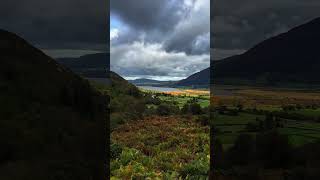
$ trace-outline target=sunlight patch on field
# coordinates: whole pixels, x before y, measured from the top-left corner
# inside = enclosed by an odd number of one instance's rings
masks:
[[[210,91],[205,90],[201,90],[185,89],[187,90],[173,91],[169,92],[165,92],[163,93],[168,94],[176,96],[184,95],[189,96],[196,96],[205,95],[203,96],[208,95],[209,97]]]

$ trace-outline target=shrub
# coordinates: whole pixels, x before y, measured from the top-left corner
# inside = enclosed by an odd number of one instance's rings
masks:
[[[203,126],[208,126],[210,124],[210,120],[209,115],[199,115],[201,116],[197,116],[199,117],[195,120]]]
[[[238,165],[245,165],[249,163],[254,157],[255,149],[255,140],[253,136],[249,134],[240,134],[237,138],[232,148],[229,150],[228,155],[229,159],[231,162],[231,164]]]
[[[174,114],[179,112],[179,108],[176,106],[169,104],[164,103],[160,104],[157,108],[157,114],[161,116],[166,116]]]
[[[202,114],[202,109],[200,105],[201,104],[196,103],[192,103],[191,105],[190,103],[190,110],[193,115],[197,115]]]
[[[204,179],[208,176],[209,170],[209,161],[208,161],[203,158],[204,159],[193,160],[191,163],[184,165],[180,171],[180,175],[181,175],[183,179]]]
[[[120,145],[116,144],[111,144],[110,147],[110,157],[111,159],[115,159],[119,157],[121,155],[122,151],[122,147]]]
[[[186,114],[199,115],[203,113],[204,112],[201,107],[200,104],[196,103],[186,103],[181,110],[181,113]]]
[[[265,167],[270,168],[286,168],[289,163],[289,161],[291,158],[291,154],[293,151],[291,145],[289,144],[289,140],[287,136],[279,133],[280,132],[274,131],[270,131],[272,132],[262,133],[257,135],[256,145],[257,151],[258,160],[262,161]]]
[[[260,128],[259,124],[253,122],[249,122],[248,124],[247,122],[246,129],[248,132],[256,132],[260,130]]]

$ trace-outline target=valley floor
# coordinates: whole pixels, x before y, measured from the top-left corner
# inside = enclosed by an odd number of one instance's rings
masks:
[[[319,159],[314,158],[320,151],[320,92],[316,90],[259,88],[255,87],[238,87],[226,86],[224,87],[216,87],[218,93],[213,92],[211,99],[211,104],[214,110],[213,121],[214,137],[217,149],[219,155],[214,157],[219,161],[215,166],[216,175],[221,179],[228,179],[228,177],[246,177],[246,179],[260,179],[257,177],[265,177],[265,172],[270,171],[272,175],[271,179],[295,179],[298,175],[311,178],[320,176],[312,171],[310,171],[316,167],[304,165],[306,164],[318,162]]]

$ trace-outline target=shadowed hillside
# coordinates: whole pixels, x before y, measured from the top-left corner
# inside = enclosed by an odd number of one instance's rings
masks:
[[[306,85],[311,86],[320,85],[319,75],[320,63],[320,58],[318,42],[320,41],[320,17],[307,23],[297,27],[287,32],[268,39],[258,44],[243,54],[234,56],[218,61],[214,61],[211,66],[212,70],[211,77],[215,84],[254,85],[281,86],[294,86],[301,85],[305,87]],[[210,70],[208,68],[190,76],[190,77],[176,83],[177,86],[201,86],[205,84],[209,84]]]
[[[88,81],[81,78],[57,63],[51,58],[29,44],[24,40],[14,34],[0,30],[0,120],[1,133],[0,138],[1,147],[0,154],[0,179],[23,179],[27,180],[48,179],[78,179],[102,179],[105,171],[103,167],[105,150],[105,139],[106,109],[106,98],[91,87]]]
[[[95,54],[91,54],[82,56],[78,58],[58,58],[57,61],[58,62],[66,67],[70,68],[72,71],[85,77],[94,78],[106,78],[106,76],[108,76],[107,72],[110,68],[109,63],[109,54],[105,53],[99,53]]]
[[[177,86],[186,86],[203,87],[208,87],[210,82],[210,67],[192,75],[185,79],[180,81],[175,84]]]
[[[320,84],[319,76],[320,58],[318,42],[320,41],[320,18],[318,18],[305,24],[292,29],[286,33],[284,33],[266,40],[260,43],[241,55],[234,56],[214,63],[212,67],[214,81],[218,84],[239,84],[243,83],[247,84],[274,85],[307,84]]]

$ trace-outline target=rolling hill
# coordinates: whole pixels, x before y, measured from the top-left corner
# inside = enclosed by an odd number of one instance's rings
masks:
[[[177,82],[177,83],[173,84],[176,86],[191,86],[195,88],[200,87],[209,87],[210,81],[210,67],[192,75],[187,78]]]
[[[178,86],[196,86],[209,83],[209,76],[214,84],[252,85],[275,86],[301,86],[305,87],[320,86],[320,55],[319,51],[320,33],[320,18],[317,18],[307,23],[294,28],[287,32],[268,39],[258,44],[244,53],[217,61],[213,61],[211,64],[211,77],[209,68],[201,71],[177,83]]]
[[[104,78],[108,75],[107,70],[110,69],[109,60],[109,53],[99,53],[95,54],[91,54],[82,56],[78,58],[59,58],[55,59],[61,64],[69,68],[76,73],[89,78]]]
[[[16,35],[6,31],[0,30],[0,136],[1,149],[0,154],[0,179],[31,179],[35,180],[42,179],[84,179],[104,179],[105,167],[104,169],[105,146],[106,140],[104,140],[106,123],[107,98],[91,86],[88,81],[75,74]]]
[[[320,33],[320,17],[305,24],[294,28],[287,32],[268,39],[258,44],[243,54],[224,59],[216,62],[212,65],[213,71],[211,78],[218,84],[237,84],[241,83],[248,84],[275,85],[306,84],[304,85],[320,84],[320,55],[319,51]]]

